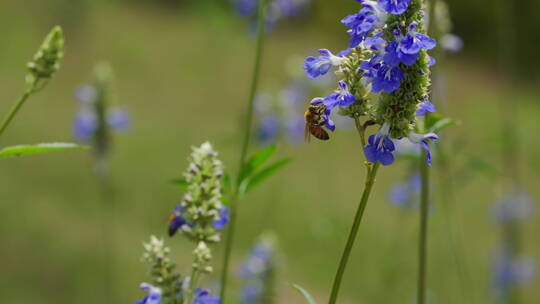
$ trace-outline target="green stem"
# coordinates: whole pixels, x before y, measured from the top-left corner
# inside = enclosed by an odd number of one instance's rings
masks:
[[[417,300],[417,304],[425,304],[426,302],[427,265],[427,248],[428,226],[429,200],[429,167],[425,161],[427,152],[423,149],[420,161],[421,187],[420,224],[419,244],[418,269]]]
[[[33,94],[35,91],[36,82],[34,82],[24,93],[18,100],[11,109],[6,116],[5,116],[0,125],[0,136],[2,136],[6,129],[9,125],[15,116],[21,108],[25,103],[29,96]]]
[[[329,304],[335,304],[337,300],[338,295],[343,276],[356,238],[370,194],[375,181],[376,176],[380,163],[378,162],[373,165],[372,170],[368,170],[365,186],[353,223],[345,248],[343,252],[339,266],[335,277],[329,301]]]
[[[252,80],[249,94],[247,111],[245,119],[244,134],[241,151],[238,172],[241,172],[245,164],[250,141],[254,108],[254,100],[256,95],[259,82],[264,46],[266,11],[268,0],[259,0],[258,17],[258,24],[256,48],[255,59]],[[238,198],[238,192],[239,182],[237,182],[234,190],[231,196],[230,205],[230,221],[225,243],[225,248],[221,278],[221,288],[220,293],[221,303],[224,304],[225,300],[230,259],[234,238],[235,228],[237,220]]]
[[[193,303],[193,291],[195,290],[199,272],[197,268],[193,266],[192,271],[190,278],[189,287],[184,298],[183,304],[188,304]]]

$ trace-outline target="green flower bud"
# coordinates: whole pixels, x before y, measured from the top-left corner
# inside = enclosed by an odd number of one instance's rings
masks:
[[[60,65],[60,61],[63,56],[64,38],[62,29],[56,25],[46,37],[44,41],[32,60],[27,65],[28,72],[26,77],[28,85],[35,85],[36,82],[42,79],[50,79],[59,69]]]

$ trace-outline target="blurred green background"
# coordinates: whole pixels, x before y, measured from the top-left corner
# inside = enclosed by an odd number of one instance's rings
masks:
[[[111,165],[116,196],[114,214],[107,217],[114,223],[114,300],[105,298],[103,272],[102,205],[91,167],[91,155],[82,151],[3,160],[0,172],[0,295],[9,304],[36,303],[130,303],[142,296],[136,286],[147,279],[147,266],[141,263],[142,243],[152,234],[165,236],[167,216],[183,192],[168,182],[183,173],[190,147],[210,139],[228,168],[236,169],[240,124],[250,79],[254,42],[249,31],[249,22],[238,17],[227,2],[203,0],[179,1],[2,0],[0,7],[1,44],[0,51],[0,113],[5,113],[23,89],[24,66],[50,28],[59,23],[66,32],[66,55],[60,72],[45,91],[31,99],[2,138],[1,145],[72,140],[71,123],[77,107],[72,98],[74,87],[90,80],[93,63],[107,59],[115,69],[117,102],[128,107],[135,123],[128,134],[116,136]],[[452,206],[441,206],[448,186],[436,178],[430,240],[429,284],[432,303],[490,303],[490,264],[501,234],[490,213],[494,201],[506,192],[500,177],[501,120],[514,120],[522,143],[514,166],[519,167],[522,185],[534,197],[540,197],[539,180],[540,165],[539,104],[538,42],[528,40],[540,34],[539,1],[522,1],[515,16],[520,16],[514,30],[518,55],[514,58],[519,78],[511,82],[497,71],[497,25],[492,1],[456,1],[450,2],[456,33],[465,39],[465,49],[437,67],[449,80],[444,114],[462,121],[442,138],[449,150],[456,191]],[[260,232],[271,230],[277,232],[284,257],[280,281],[281,303],[303,303],[287,284],[298,283],[309,289],[320,302],[325,302],[363,184],[364,173],[356,133],[338,130],[330,142],[291,146],[284,142],[280,144],[280,155],[294,157],[293,164],[243,200],[233,264],[236,268]],[[415,212],[404,212],[388,203],[388,189],[407,175],[408,162],[402,161],[381,171],[342,287],[342,303],[412,303],[415,292],[417,216]],[[261,88],[272,93],[286,85],[291,73],[290,58],[301,58],[319,48],[343,49],[348,38],[338,20],[358,8],[356,1],[315,1],[305,16],[283,22],[268,36]],[[524,223],[524,251],[536,258],[540,257],[538,216]],[[191,245],[177,238],[168,241],[182,269],[190,267]],[[539,279],[522,288],[525,303],[535,303],[540,296]],[[501,98],[515,107],[517,117],[508,117],[498,108]],[[468,274],[468,282],[459,281],[454,254]],[[221,249],[218,245],[214,264],[219,272]],[[301,62],[291,68],[301,74]],[[205,281],[211,287],[217,275]],[[441,174],[435,165],[434,178]]]

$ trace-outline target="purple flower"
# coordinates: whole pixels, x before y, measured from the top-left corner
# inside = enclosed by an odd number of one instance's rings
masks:
[[[146,283],[142,283],[140,286],[140,289],[147,292],[148,294],[142,299],[135,302],[135,304],[160,304],[162,303],[161,298],[161,289],[155,287],[150,284]]]
[[[290,115],[286,120],[286,130],[287,128],[286,137],[290,144],[297,144],[302,142],[304,138],[305,124],[304,118],[300,115]]]
[[[419,53],[421,49],[429,50],[433,49],[436,45],[436,40],[431,38],[424,34],[419,33],[415,31],[418,26],[418,23],[412,23],[409,27],[409,31],[401,41],[400,44],[400,51],[406,54],[414,55]]]
[[[385,47],[385,51],[384,58],[383,56],[384,63],[392,67],[397,67],[401,63],[406,64],[404,65],[410,66],[414,64],[418,59],[420,53],[410,54],[404,53],[401,49],[400,45],[397,41],[393,41]]]
[[[84,108],[79,111],[79,112],[75,117],[73,124],[73,131],[75,138],[82,140],[86,140],[92,137],[95,133],[98,127],[98,123],[97,116],[94,111]]]
[[[177,205],[173,211],[173,214],[169,217],[169,221],[168,232],[169,236],[174,236],[178,230],[183,228],[184,226],[188,226],[188,224],[186,220],[183,216],[183,208],[179,205]]]
[[[97,97],[97,92],[96,88],[90,85],[81,85],[75,89],[74,97],[75,99],[83,104],[90,104],[94,103]]]
[[[385,123],[382,127],[377,133],[370,136],[368,140],[368,144],[364,148],[364,152],[368,161],[372,163],[380,162],[383,166],[391,165],[394,161],[394,156],[392,153],[395,149],[394,143],[389,137],[388,135],[390,128],[389,124]]]
[[[350,93],[348,85],[343,81],[338,82],[339,88],[337,92],[330,95],[325,98],[323,102],[327,108],[330,112],[334,107],[339,106],[348,106],[355,102],[356,99],[354,95]]]
[[[420,144],[422,148],[426,151],[426,163],[431,166],[431,155],[429,146],[427,140],[436,140],[439,138],[438,137],[435,133],[419,134],[412,132],[410,132],[408,138],[411,142],[416,144]]]
[[[122,108],[112,108],[107,114],[107,118],[106,118],[108,126],[112,129],[118,131],[122,131],[127,129],[131,123],[131,120],[127,110]]]
[[[427,112],[434,113],[436,112],[436,109],[434,104],[427,100],[425,100],[418,104],[418,108],[415,113],[416,113],[416,116],[425,116]]]
[[[493,279],[494,287],[499,296],[506,297],[512,288],[530,281],[534,278],[535,272],[535,262],[530,258],[520,258],[512,257],[504,250],[496,259],[494,266],[494,277]]]
[[[379,6],[379,2],[368,0],[362,0],[360,1],[364,7],[356,14],[351,14],[340,21],[349,29],[348,32],[351,37],[349,47],[353,48],[359,45],[368,35],[374,29],[382,26],[386,20],[387,16],[381,9]]]
[[[372,81],[372,93],[379,93],[382,91],[389,93],[391,93],[398,89],[405,77],[402,71],[397,67],[393,67],[386,65],[381,65]]]
[[[219,297],[212,297],[209,292],[210,291],[199,288],[198,287],[195,291],[195,295],[193,304],[219,304],[221,301]]]
[[[419,174],[414,174],[408,178],[405,182],[400,183],[391,188],[390,193],[390,200],[394,205],[402,207],[409,206],[413,203],[415,203],[418,201],[414,199],[418,196],[421,186],[421,180]]]
[[[460,51],[463,49],[464,43],[462,38],[454,34],[444,34],[440,39],[440,43],[442,48],[446,51],[450,53],[455,53]]]
[[[280,124],[278,118],[274,115],[270,115],[263,118],[260,123],[258,127],[258,132],[257,136],[260,143],[265,144],[274,141],[277,137],[280,128]]]
[[[322,49],[318,51],[322,56],[315,57],[311,56],[307,57],[304,63],[304,68],[309,78],[316,78],[320,76],[328,73],[332,66],[339,66],[343,62],[344,58],[333,55],[328,49]]]
[[[533,211],[533,205],[532,198],[523,191],[515,191],[512,193],[507,195],[495,203],[493,210],[494,218],[500,223],[505,223],[514,221],[518,221],[526,219],[530,217]]]
[[[222,230],[226,226],[229,221],[229,210],[227,206],[222,205],[220,210],[219,213],[219,218],[214,221],[213,224],[214,228],[218,230]]]
[[[407,10],[410,3],[410,0],[380,0],[379,3],[380,7],[385,11],[391,14],[398,15],[403,13]]]

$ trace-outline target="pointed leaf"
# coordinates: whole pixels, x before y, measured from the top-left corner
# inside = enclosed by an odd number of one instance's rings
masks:
[[[20,145],[8,147],[0,150],[0,158],[4,158],[18,156],[34,154],[38,154],[48,152],[70,150],[83,150],[88,149],[88,147],[70,143],[41,143],[43,144],[31,145]]]
[[[431,133],[432,132],[437,133],[449,126],[456,125],[459,123],[455,120],[448,118],[443,118],[445,119],[441,119],[436,122],[429,128]]]
[[[266,167],[254,175],[250,178],[245,179],[243,183],[240,186],[239,193],[242,194],[247,193],[266,179],[271,176],[291,162],[292,158],[284,158]]]
[[[316,304],[315,300],[314,299],[307,290],[296,284],[291,284],[291,286],[301,294],[303,295],[306,300],[308,304]]]
[[[274,144],[260,150],[255,153],[243,167],[239,175],[238,180],[239,183],[250,176],[254,172],[266,162],[277,150],[277,146]]]

